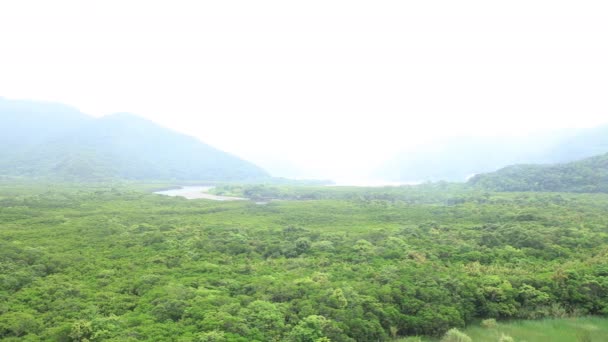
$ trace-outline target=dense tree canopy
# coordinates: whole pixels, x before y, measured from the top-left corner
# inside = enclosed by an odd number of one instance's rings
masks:
[[[261,205],[250,202],[225,203],[164,197],[129,188],[76,188],[50,191],[2,185],[0,200],[0,337],[8,341],[315,341],[381,341],[408,335],[441,336],[451,328],[461,328],[478,319],[534,318],[608,314],[608,196],[600,194],[487,193],[443,191],[441,196],[428,189],[395,195],[391,189],[382,200],[378,189],[373,197],[307,201],[275,201]]]

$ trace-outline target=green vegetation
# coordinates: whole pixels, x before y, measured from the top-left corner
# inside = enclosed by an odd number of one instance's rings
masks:
[[[450,331],[440,338],[426,337],[411,337],[399,339],[398,342],[443,342],[458,337],[464,341],[481,342],[531,342],[540,341],[563,342],[604,342],[608,333],[608,319],[599,317],[577,317],[575,318],[555,318],[535,320],[520,320],[502,321],[491,326],[473,324],[461,331]]]
[[[510,166],[493,173],[477,175],[468,182],[472,186],[494,191],[532,191],[587,192],[608,192],[608,154],[605,154],[566,164],[548,165],[520,165]]]
[[[463,184],[441,182],[412,186],[388,187],[374,187],[368,188],[352,186],[287,186],[262,184],[231,184],[218,186],[210,191],[215,194],[227,196],[244,197],[258,201],[279,200],[323,200],[376,201],[404,202],[412,204],[431,204],[435,203],[452,204],[461,203],[468,200],[472,201],[481,200],[485,195],[475,189],[470,188]]]
[[[456,328],[451,328],[453,329],[448,330],[445,334],[441,340],[441,342],[472,342],[471,338]]]
[[[261,206],[251,202],[218,202],[165,197],[143,192],[152,185],[75,186],[67,187],[0,183],[0,338],[9,341],[382,341],[416,335],[439,340],[454,327],[474,341],[498,341],[504,333],[517,341],[523,339],[516,328],[503,322],[508,319],[533,319],[608,314],[608,194],[479,193],[460,189],[433,190],[433,186],[368,190],[373,196],[351,196],[355,189],[327,188],[326,200],[274,201]],[[496,326],[487,320],[484,327],[474,328],[477,321],[497,318]],[[590,317],[601,333],[606,321]],[[574,327],[562,336],[578,336],[578,328]],[[303,188],[278,187],[286,191],[303,192]],[[592,328],[587,341],[596,341]],[[465,338],[454,331],[448,336]]]
[[[537,341],[566,342],[600,342],[605,341],[608,334],[608,320],[596,317],[587,317],[583,318],[551,319],[506,322],[500,322],[495,328],[487,328],[476,326],[472,326],[462,331],[475,341],[498,341],[502,342],[515,341],[526,341],[530,342]]]

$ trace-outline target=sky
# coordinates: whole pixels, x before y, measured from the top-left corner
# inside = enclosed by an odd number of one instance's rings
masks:
[[[207,143],[261,165],[277,176],[320,178],[361,177],[402,150],[454,136],[522,135],[550,129],[593,126],[608,122],[608,2],[544,0],[476,1],[362,1],[352,0],[262,1],[166,1],[0,0],[0,97],[54,101],[70,104],[93,116],[101,116],[116,112],[131,112],[198,138]]]

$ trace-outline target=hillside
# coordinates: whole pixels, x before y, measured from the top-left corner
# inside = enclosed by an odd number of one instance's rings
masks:
[[[492,172],[509,165],[518,164],[539,164],[566,163],[608,152],[608,126],[601,126],[596,128],[564,130],[553,132],[538,133],[527,137],[460,137],[420,146],[404,151],[387,162],[378,169],[374,176],[392,181],[413,182],[446,180],[447,181],[464,181],[473,174]]]
[[[545,165],[516,165],[507,167],[492,173],[476,175],[467,182],[474,186],[494,191],[546,191],[569,192],[608,192],[608,153],[570,163]]]
[[[195,138],[172,131],[134,115],[121,113],[95,119],[63,105],[31,102],[0,100],[0,123],[3,129],[0,170],[1,175],[85,181],[114,179],[145,180],[194,180],[215,181],[248,180],[265,178],[269,175],[257,166],[203,143]]]

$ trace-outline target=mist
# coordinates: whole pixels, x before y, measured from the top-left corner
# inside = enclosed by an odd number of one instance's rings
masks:
[[[408,3],[390,1],[374,4],[358,1],[307,2],[305,6],[277,1],[205,3],[188,1],[166,3],[139,1],[109,1],[91,6],[75,1],[64,0],[51,2],[25,1],[0,4],[0,32],[5,32],[0,50],[0,97],[45,100],[70,104],[89,114],[99,117],[118,112],[131,112],[198,139],[261,166],[275,176],[302,178],[328,178],[343,182],[389,180],[379,169],[410,151],[434,150],[459,137],[502,137],[513,140],[559,130],[593,127],[608,123],[605,95],[608,91],[608,46],[602,43],[608,33],[607,7],[604,1],[513,1],[503,5],[481,1]]]

